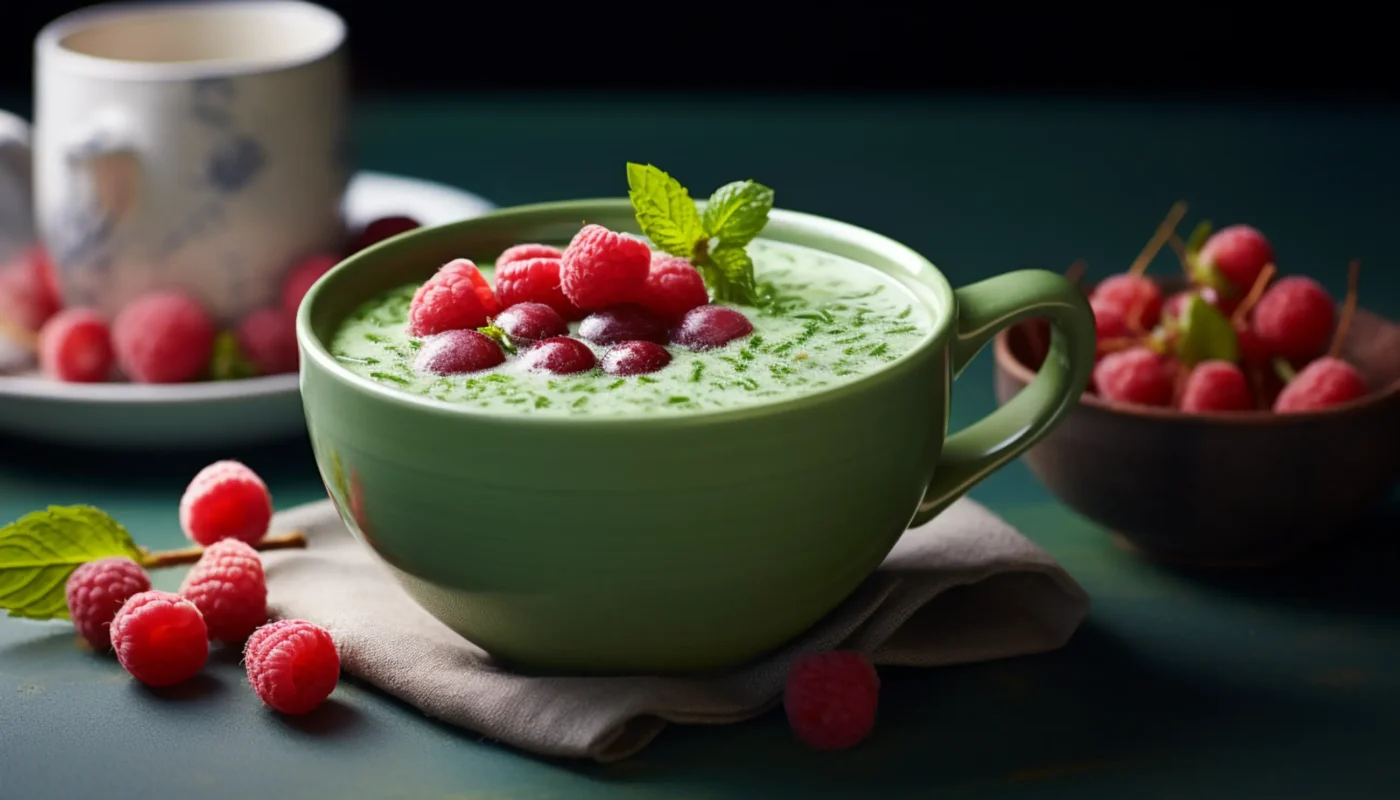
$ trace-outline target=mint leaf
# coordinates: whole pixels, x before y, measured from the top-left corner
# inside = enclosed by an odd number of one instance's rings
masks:
[[[686,188],[666,173],[654,166],[627,163],[627,173],[630,198],[643,234],[662,250],[676,257],[692,258],[698,243],[708,238],[694,202]]]
[[[517,349],[508,333],[502,329],[494,325],[490,325],[476,329],[477,331],[496,341],[507,354],[515,354]]]
[[[721,245],[708,252],[706,257],[697,263],[715,300],[753,306],[759,302],[753,272],[753,262],[742,246]]]
[[[1185,243],[1186,252],[1193,256],[1200,251],[1204,244],[1209,238],[1212,232],[1212,226],[1210,221],[1202,221],[1195,226]]]
[[[254,377],[258,374],[256,368],[244,354],[233,331],[222,331],[214,340],[210,364],[210,376],[212,380],[235,380]]]
[[[753,181],[749,180],[729,183],[715,191],[708,200],[702,219],[705,232],[721,240],[721,244],[740,247],[745,246],[756,237],[768,221],[768,214],[774,203],[774,190]]]
[[[1233,363],[1237,362],[1239,354],[1237,333],[1231,323],[1221,312],[1198,295],[1192,295],[1186,302],[1181,313],[1177,348],[1178,356],[1189,368],[1208,360],[1223,360]]]
[[[69,618],[65,594],[66,581],[71,573],[83,563],[112,556],[124,556],[140,562],[145,556],[126,530],[105,512],[90,506],[51,507],[46,510],[33,512],[0,529],[0,608],[7,610],[10,616],[42,620]]]

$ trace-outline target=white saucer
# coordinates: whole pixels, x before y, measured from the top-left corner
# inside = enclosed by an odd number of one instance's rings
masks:
[[[292,436],[305,429],[296,374],[242,380],[171,385],[149,385],[124,383],[68,384],[28,375],[0,377],[0,434],[19,434],[37,439],[88,446],[149,449],[230,446],[263,442]],[[428,181],[373,172],[360,172],[352,179],[345,202],[346,216],[353,227],[384,216],[407,215],[428,226],[479,216],[495,207],[492,203],[472,193]]]

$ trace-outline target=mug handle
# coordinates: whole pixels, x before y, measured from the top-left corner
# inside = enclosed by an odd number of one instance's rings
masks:
[[[1042,270],[1023,270],[1004,274],[954,290],[958,314],[951,349],[951,366],[954,379],[999,332],[1029,318],[1049,318],[1052,334],[1048,355],[1033,382],[1004,405],[972,425],[947,437],[925,495],[909,525],[913,528],[932,519],[979,482],[1038,442],[1063,418],[1084,391],[1094,365],[1096,334],[1094,316],[1081,290],[1061,275]]]

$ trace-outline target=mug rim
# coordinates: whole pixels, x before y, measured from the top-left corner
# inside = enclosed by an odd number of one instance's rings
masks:
[[[46,60],[65,71],[80,72],[91,77],[112,80],[157,81],[181,81],[220,77],[238,77],[283,71],[321,62],[342,50],[347,38],[347,26],[343,18],[333,10],[306,0],[218,0],[159,2],[138,0],[134,2],[114,2],[85,7],[60,16],[47,23],[35,38],[36,80]],[[297,10],[328,30],[328,44],[291,55],[274,58],[238,58],[164,62],[120,59],[91,55],[70,49],[62,43],[66,37],[104,22],[139,16],[213,10],[221,6],[253,12],[286,9]]]
[[[628,198],[595,198],[519,205],[496,209],[483,215],[442,225],[422,227],[396,235],[344,259],[314,283],[305,296],[297,312],[295,328],[301,356],[301,385],[304,390],[309,370],[316,369],[345,389],[406,411],[494,425],[577,427],[581,425],[668,428],[768,417],[841,400],[851,394],[869,392],[898,379],[911,369],[928,369],[931,352],[945,347],[958,312],[954,292],[943,273],[924,256],[894,239],[851,224],[808,213],[774,208],[761,238],[785,239],[766,236],[775,226],[796,236],[846,243],[905,266],[942,308],[937,308],[899,276],[893,276],[930,317],[930,330],[919,343],[894,361],[842,385],[771,402],[677,414],[647,416],[527,415],[507,409],[481,408],[465,403],[451,403],[388,387],[355,373],[335,360],[313,328],[312,318],[322,296],[333,291],[338,278],[371,264],[375,252],[405,245],[416,238],[450,235],[454,231],[504,219],[540,217],[542,222],[562,218],[581,219],[589,215],[631,213],[632,205]],[[812,243],[803,245],[826,252],[832,252]],[[863,266],[880,271],[878,267],[861,262]]]

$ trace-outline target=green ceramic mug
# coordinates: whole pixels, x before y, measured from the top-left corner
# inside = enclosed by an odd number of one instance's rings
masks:
[[[527,241],[567,243],[584,218],[620,231],[638,231],[627,199],[554,203],[506,209],[466,221],[403,234],[347,259],[313,286],[298,315],[302,397],[318,465],[344,520],[422,607],[501,660],[532,668],[598,672],[679,672],[719,668],[750,660],[792,639],[839,604],[881,563],[905,528],[927,521],[1053,428],[1084,389],[1093,364],[1095,335],[1092,315],[1080,291],[1059,275],[1043,271],[1010,272],[955,291],[929,261],[894,240],[835,220],[775,209],[762,236],[844,256],[894,276],[926,306],[933,333],[902,358],[855,382],[779,403],[724,411],[640,418],[532,417],[445,403],[388,388],[351,373],[331,358],[326,346],[338,325],[356,306],[383,290],[425,278],[452,257],[490,260],[511,244]],[[1031,316],[1052,321],[1051,354],[1032,386],[985,419],[952,435],[946,433],[952,380],[999,330]]]

